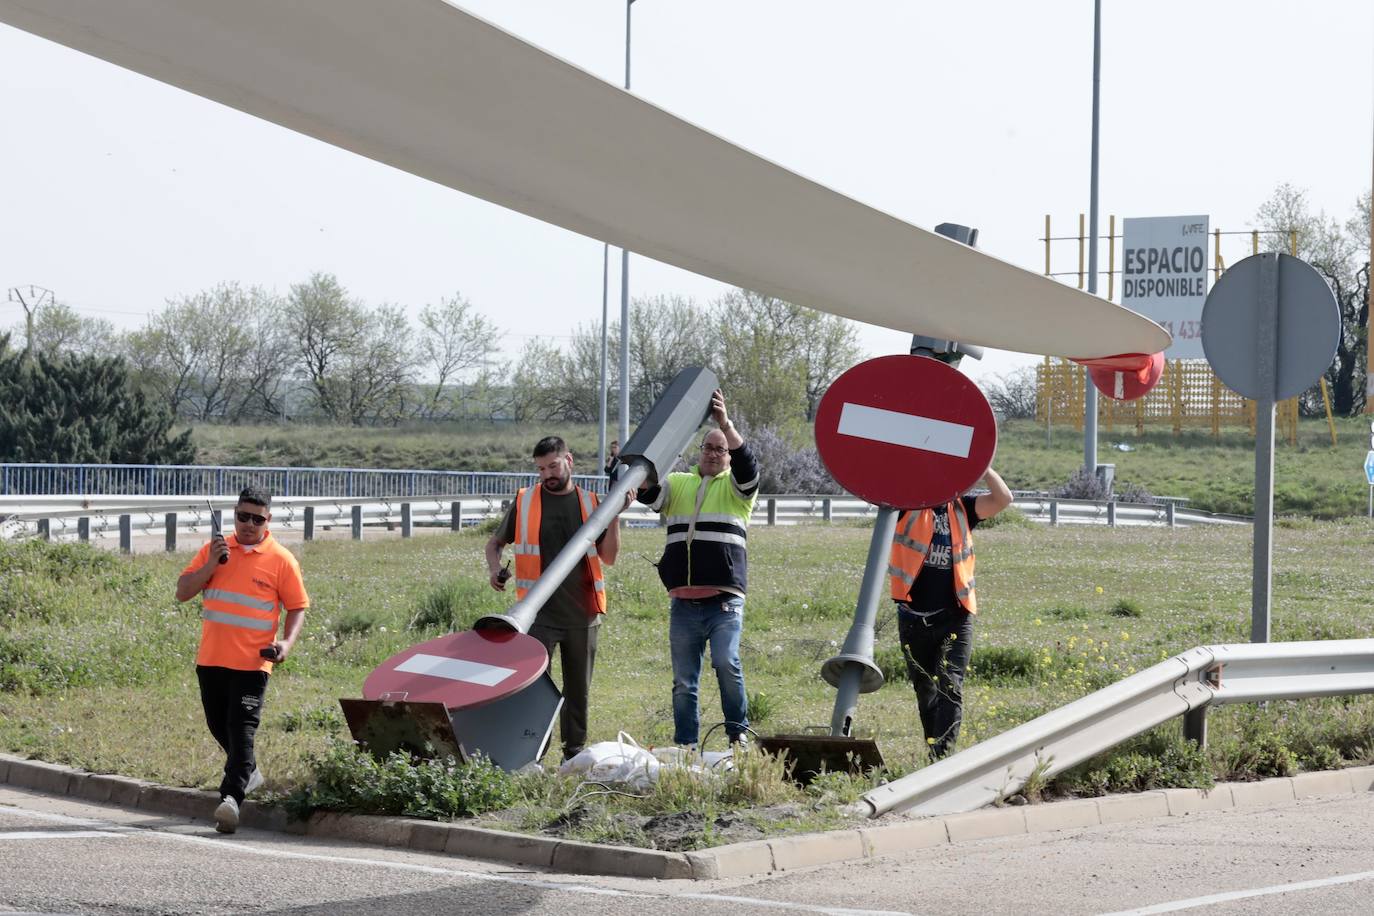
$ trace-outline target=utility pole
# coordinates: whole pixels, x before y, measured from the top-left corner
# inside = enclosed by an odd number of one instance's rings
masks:
[[[45,304],[51,305],[55,299],[52,290],[29,284],[27,287],[14,287],[9,289],[9,301],[18,302],[25,311],[26,319],[26,341],[24,353],[25,359],[31,361],[34,336],[34,323],[37,310]]]

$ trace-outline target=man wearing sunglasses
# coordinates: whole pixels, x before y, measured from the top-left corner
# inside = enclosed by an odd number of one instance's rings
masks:
[[[711,399],[711,415],[718,427],[705,434],[696,464],[687,472],[669,473],[665,484],[643,489],[638,499],[661,513],[667,525],[667,542],[657,570],[670,596],[670,649],[673,671],[674,743],[695,748],[699,735],[699,686],[703,654],[708,644],[720,691],[725,730],[732,747],[748,742],[747,698],[739,653],[747,579],[747,526],[757,499],[760,476],[756,459],[728,415],[722,390],[715,390]]]
[[[262,784],[263,778],[255,762],[254,743],[271,668],[287,658],[300,632],[309,603],[297,559],[269,533],[271,495],[264,489],[250,486],[241,492],[234,513],[234,531],[227,539],[216,532],[183,571],[176,585],[176,599],[183,602],[202,594],[202,634],[195,665],[207,727],[227,756],[214,815],[218,832],[234,833],[244,796]],[[276,638],[281,610],[286,610],[284,633]]]

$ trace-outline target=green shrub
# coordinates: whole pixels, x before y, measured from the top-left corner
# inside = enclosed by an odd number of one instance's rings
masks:
[[[1114,604],[1110,612],[1112,616],[1126,618],[1138,618],[1143,616],[1143,611],[1139,603],[1131,599],[1121,599]]]
[[[292,710],[282,715],[277,722],[279,726],[285,733],[312,730],[325,732],[331,734],[341,731],[345,724],[339,708],[333,705],[321,705],[302,710]]]
[[[756,691],[749,695],[747,701],[747,717],[751,723],[761,723],[772,717],[778,706],[776,699],[772,696],[762,691]]]
[[[315,782],[297,789],[286,800],[287,811],[296,819],[304,819],[317,809],[362,813],[409,816],[437,820],[470,816],[510,806],[516,796],[511,776],[483,757],[459,764],[451,757],[440,760],[415,760],[399,751],[380,761],[348,742],[332,742],[325,753],[309,759]]]
[[[1006,528],[1010,529],[1031,527],[1035,524],[1024,512],[1014,506],[1009,506],[1003,511],[989,519],[979,521],[978,525],[979,531],[993,528]]]
[[[1036,652],[1029,648],[1006,646],[975,647],[972,654],[968,673],[970,678],[1005,685],[1030,682],[1035,680],[1040,670],[1041,664]]]
[[[496,592],[486,582],[469,579],[454,579],[439,583],[422,596],[408,625],[410,630],[440,630],[451,632],[469,629],[478,618],[486,614],[504,612],[514,597],[514,585],[509,585],[506,593]]]
[[[1208,755],[1193,742],[1177,734],[1157,729],[1123,743],[1113,750],[1089,760],[1058,775],[1050,784],[1055,791],[1075,795],[1100,795],[1117,792],[1135,792],[1163,788],[1211,788],[1215,783],[1209,766]]]

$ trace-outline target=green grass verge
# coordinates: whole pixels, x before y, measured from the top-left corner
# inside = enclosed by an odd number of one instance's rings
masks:
[[[0,543],[0,749],[175,785],[214,787],[222,761],[202,723],[192,662],[199,630],[197,602],[177,605],[172,586],[186,555],[121,557],[81,546]],[[992,527],[978,538],[980,602],[962,745],[966,747],[1197,644],[1246,641],[1249,629],[1250,537],[1249,528],[1137,529],[1008,526]],[[382,776],[359,774],[334,744],[346,735],[336,698],[359,695],[365,674],[394,652],[508,604],[484,583],[481,534],[466,532],[399,541],[315,542],[300,551],[314,605],[296,653],[273,677],[258,745],[269,788],[299,805],[345,805],[339,786],[381,783]],[[678,849],[840,822],[835,803],[860,795],[868,783],[832,776],[803,793],[761,758],[733,782],[703,787],[669,780],[646,799],[603,793],[551,776],[510,778],[500,774],[391,774],[383,799],[431,786],[430,816],[473,814],[501,827]],[[765,734],[829,723],[835,693],[818,676],[821,663],[836,652],[851,619],[870,532],[857,525],[756,530],[751,535],[751,585],[742,651],[756,727]],[[1173,722],[1028,792],[1079,794],[1251,778],[1374,758],[1374,699],[1336,698],[1215,710],[1205,754],[1183,743]],[[610,611],[603,630],[591,706],[591,740],[612,740],[621,728],[647,746],[671,743],[670,669],[667,656],[667,604],[651,563],[662,549],[660,530],[628,530],[620,561],[609,574]],[[1362,638],[1374,636],[1366,598],[1374,589],[1374,525],[1362,520],[1293,523],[1275,530],[1274,639]],[[859,730],[878,741],[893,777],[923,766],[924,745],[896,644],[895,616],[886,604],[878,621],[878,661],[890,678],[882,689],[860,699]],[[719,721],[719,698],[710,673],[702,682],[703,723]]]

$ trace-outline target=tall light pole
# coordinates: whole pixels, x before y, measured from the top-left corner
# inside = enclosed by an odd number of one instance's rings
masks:
[[[628,414],[629,410],[628,373],[629,347],[628,251],[622,249],[621,282],[621,315],[619,425],[619,441],[623,443],[628,440]],[[609,243],[603,245],[603,301],[601,335],[599,435],[599,464],[604,468],[607,457],[606,431],[608,423],[607,389],[608,385],[607,365],[608,359],[608,277]],[[634,0],[626,0],[626,24],[624,89],[630,90],[631,36],[631,10]]]
[[[630,324],[629,317],[628,262],[629,252],[622,247],[621,283],[620,356],[619,439],[622,444],[629,440],[629,342]],[[625,80],[624,89],[629,92],[631,86],[631,13],[634,0],[626,0]]]
[[[1094,0],[1094,19],[1091,142],[1088,291],[1092,296],[1097,293],[1099,157],[1100,60],[1101,52],[1101,0]],[[1089,373],[1085,373],[1084,420],[1084,470],[1090,479],[1095,477],[1097,469],[1097,390]]]

